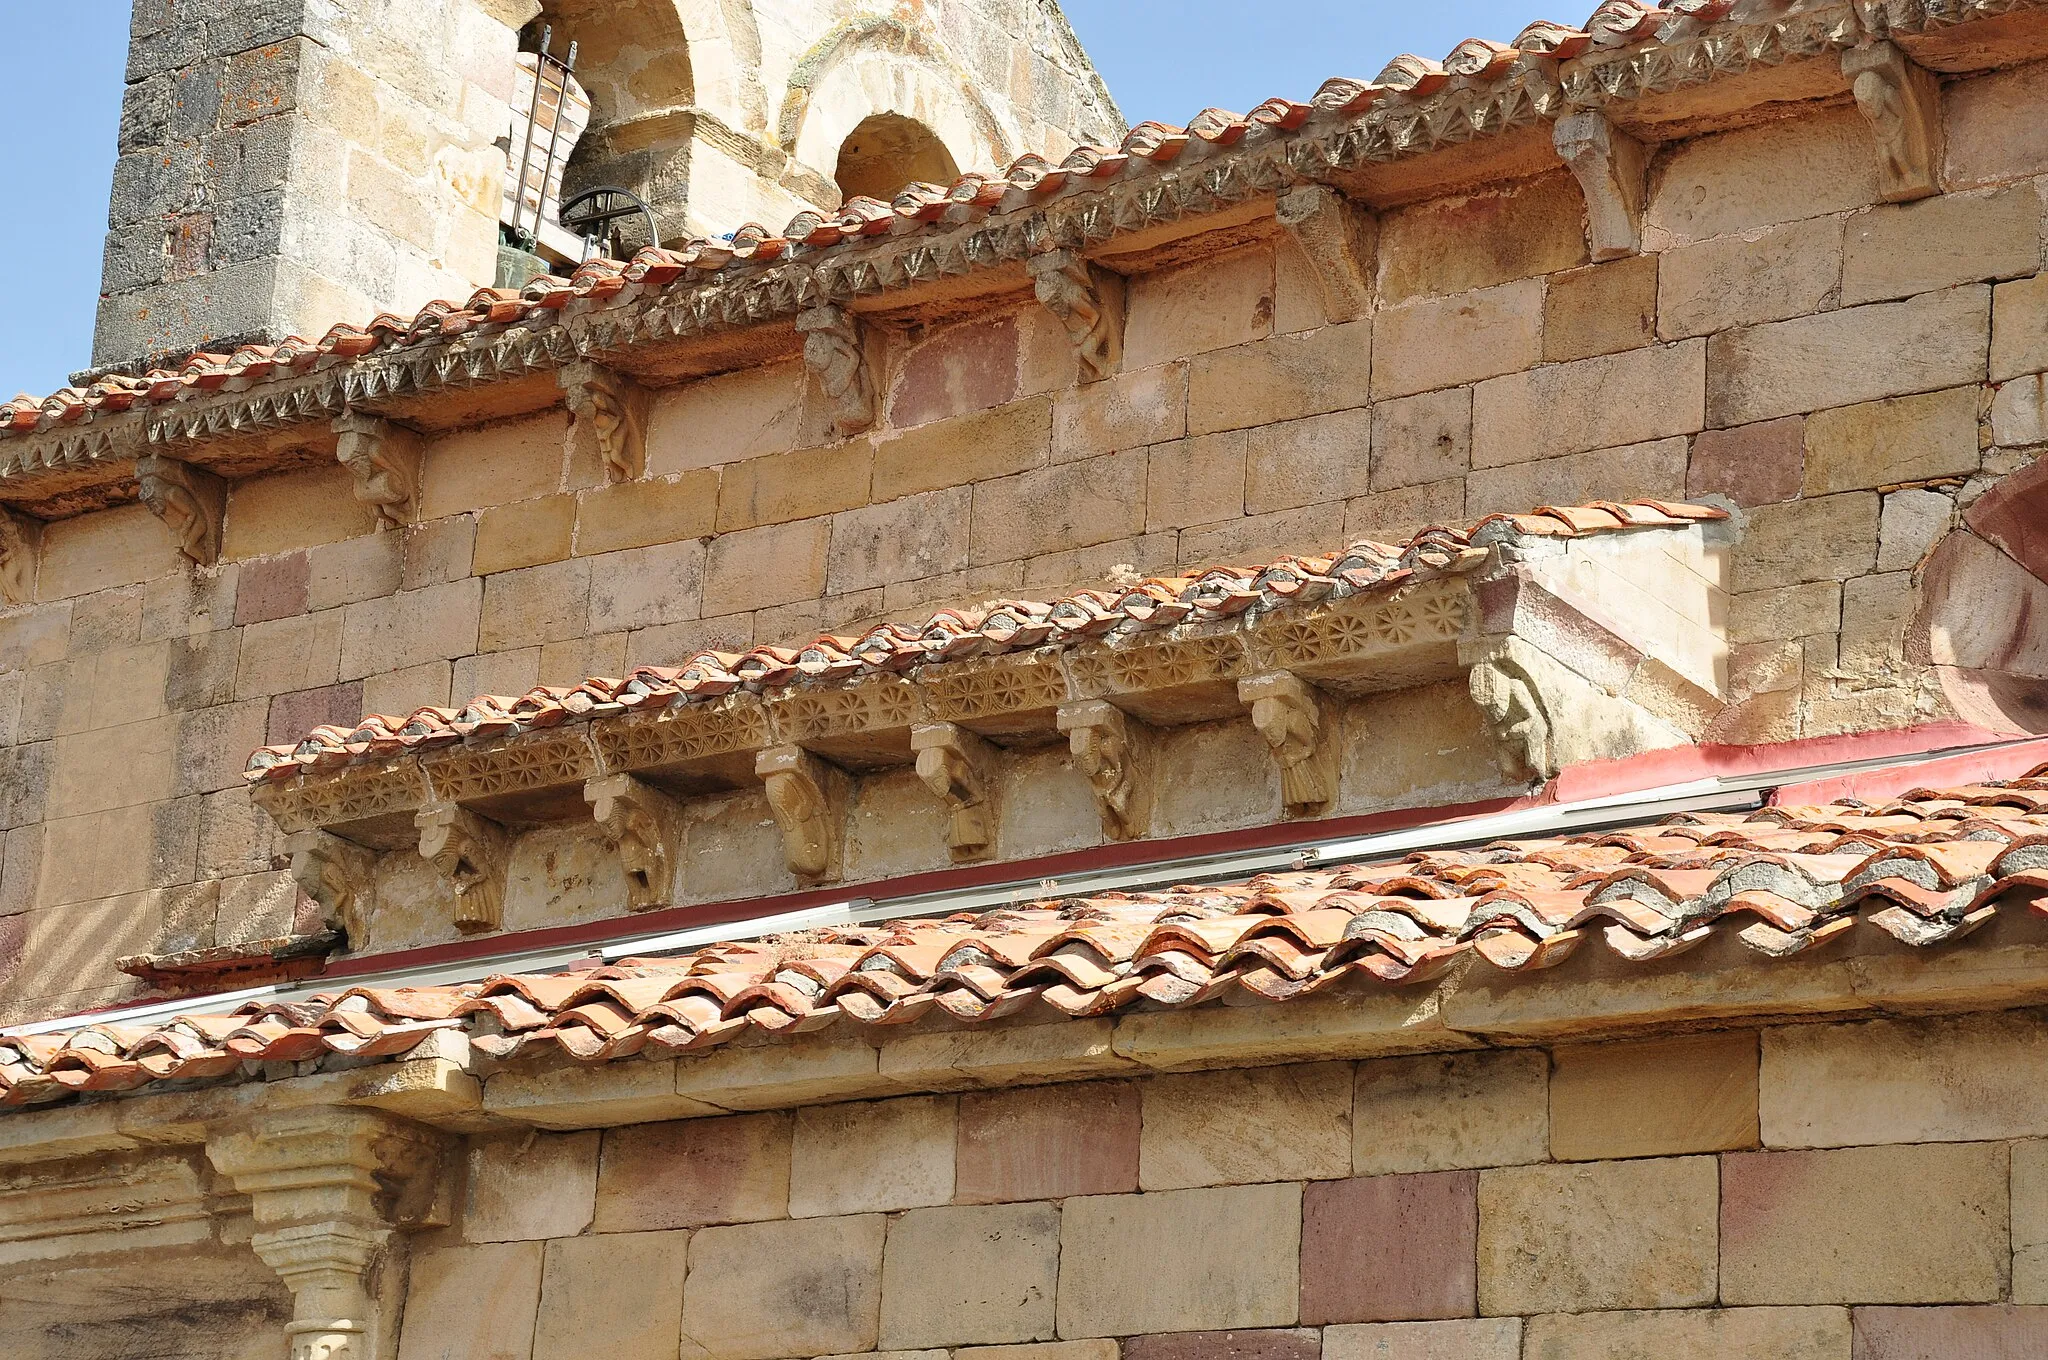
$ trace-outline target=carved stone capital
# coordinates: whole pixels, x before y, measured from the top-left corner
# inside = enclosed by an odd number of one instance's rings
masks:
[[[1113,374],[1121,361],[1122,311],[1119,286],[1112,277],[1092,267],[1087,260],[1072,250],[1056,249],[1030,256],[1026,261],[1038,301],[1063,323],[1076,349],[1081,382],[1096,382]]]
[[[379,1360],[387,1328],[370,1280],[397,1227],[427,1224],[441,1176],[445,1149],[435,1134],[369,1110],[310,1107],[262,1115],[246,1128],[214,1138],[206,1147],[210,1161],[250,1199],[255,1231],[249,1245],[281,1277],[293,1294],[295,1316],[285,1329],[294,1360]]]
[[[919,779],[952,810],[947,839],[952,859],[965,862],[993,855],[997,843],[996,772],[997,751],[987,742],[972,732],[951,723],[917,725],[911,732]]]
[[[1326,318],[1333,323],[1356,320],[1368,314],[1372,303],[1377,246],[1377,221],[1370,213],[1351,204],[1341,193],[1325,185],[1301,185],[1279,197],[1276,207],[1277,219],[1299,246],[1315,271],[1323,299]]]
[[[1915,201],[1939,193],[1938,172],[1943,152],[1939,85],[1931,74],[1914,63],[1893,43],[1880,41],[1842,53],[1843,74],[1849,78],[1857,104],[1875,134],[1880,164],[1880,194],[1887,202]]]
[[[798,878],[816,883],[838,878],[840,870],[840,831],[844,783],[839,773],[811,753],[791,744],[762,750],[756,756],[756,772],[765,781],[766,797],[783,836],[788,870]]]
[[[411,430],[374,417],[350,413],[336,419],[333,426],[339,437],[337,460],[351,472],[354,498],[377,511],[379,531],[416,521],[423,451],[422,439]]]
[[[1239,699],[1250,707],[1253,725],[1272,749],[1280,769],[1283,807],[1289,816],[1316,816],[1326,811],[1336,798],[1338,782],[1335,744],[1316,691],[1294,674],[1282,672],[1239,680]]]
[[[565,365],[557,374],[569,408],[579,423],[588,421],[594,430],[597,447],[610,482],[634,481],[644,475],[646,464],[646,437],[651,394],[630,377],[605,367],[585,361]]]
[[[0,605],[31,604],[34,600],[40,547],[41,523],[0,506]]]
[[[875,397],[867,369],[862,326],[853,315],[834,305],[824,305],[801,312],[795,321],[797,331],[804,336],[804,362],[830,404],[833,432],[842,439],[868,430],[875,422]]]
[[[506,864],[511,840],[502,827],[458,805],[441,801],[422,808],[414,818],[420,835],[419,852],[450,882],[455,894],[455,926],[465,933],[483,933],[501,928]]]
[[[179,461],[158,456],[139,457],[136,464],[140,500],[166,525],[179,552],[200,566],[211,566],[219,560],[226,499],[226,483],[207,471]]]
[[[640,911],[666,904],[671,899],[683,821],[678,806],[668,795],[628,774],[596,777],[586,782],[584,793],[605,841],[619,857],[625,874],[629,910]]]
[[[287,835],[283,847],[291,858],[291,873],[299,888],[322,907],[325,923],[345,931],[351,949],[363,949],[369,940],[368,920],[377,857],[375,852],[320,830],[306,830]]]
[[[1074,766],[1088,779],[1095,796],[1105,837],[1114,841],[1138,840],[1149,834],[1152,800],[1150,729],[1106,701],[1092,700],[1065,704],[1057,711],[1057,728],[1068,737]]]
[[[1641,144],[1618,129],[1601,113],[1582,110],[1559,119],[1552,130],[1555,148],[1580,185],[1587,206],[1589,243],[1594,261],[1612,260],[1641,253],[1642,221],[1646,203],[1647,154]]]

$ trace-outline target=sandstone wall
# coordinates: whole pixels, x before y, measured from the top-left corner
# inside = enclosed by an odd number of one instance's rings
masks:
[[[415,1239],[399,1360],[709,1357],[713,1360],[912,1353],[968,1360],[1605,1360],[1769,1355],[1777,1360],[1901,1360],[1922,1356],[2022,1357],[2048,1348],[2048,1118],[2033,1095],[2048,1036],[2040,1013],[2013,1012],[1944,1020],[1888,1021],[1186,1074],[911,1098],[576,1132],[473,1139],[454,1227]]]
[[[426,454],[422,523],[379,535],[337,466],[236,483],[218,569],[184,569],[139,505],[49,524],[43,535],[38,602],[0,615],[0,1018],[54,1012],[129,995],[113,956],[284,934],[301,908],[266,821],[239,786],[246,751],[315,725],[687,658],[695,649],[790,641],[955,602],[1052,592],[1153,571],[1401,535],[1424,523],[1596,498],[1728,495],[1745,510],[1731,581],[1732,705],[1709,737],[1751,743],[1903,725],[1947,712],[1937,688],[1900,658],[1917,565],[1970,497],[2032,455],[2042,424],[1993,393],[2048,367],[2048,283],[2041,278],[2048,67],[2035,65],[1947,87],[1946,194],[1920,204],[1880,205],[1870,132],[1852,108],[1830,106],[1664,147],[1652,171],[1647,255],[1589,267],[1580,194],[1564,173],[1382,214],[1375,314],[1330,325],[1307,257],[1269,225],[1234,231],[1229,249],[1129,276],[1120,372],[1081,386],[1063,328],[1029,300],[940,327],[877,329],[885,393],[876,431],[838,443],[797,362],[695,381],[657,395],[644,480],[607,487],[590,435],[556,414],[437,437]],[[1454,690],[1390,696],[1354,705],[1342,813],[1504,793],[1471,703]],[[1177,807],[1162,809],[1161,835],[1272,823],[1281,815],[1270,763],[1246,723],[1175,730]],[[684,900],[719,900],[790,889],[762,797],[745,792],[694,802]],[[615,870],[584,831],[535,833],[521,845],[506,906],[514,929],[619,911]],[[860,878],[945,865],[940,806],[898,770],[861,780],[848,839]],[[1099,843],[1086,787],[1055,748],[1010,757],[1006,859]],[[426,875],[394,856],[379,949],[450,938]]]

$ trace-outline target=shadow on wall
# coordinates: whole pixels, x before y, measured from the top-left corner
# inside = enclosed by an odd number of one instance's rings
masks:
[[[1907,635],[1907,660],[1934,667],[1944,691],[1960,717],[1988,729],[2024,733],[2048,732],[2048,459],[2007,476],[1964,512],[1964,526],[1949,535],[1930,557],[1922,577],[1919,606]]]
[[[846,199],[864,195],[887,203],[908,184],[921,182],[952,186],[961,174],[952,153],[933,131],[910,117],[886,112],[872,115],[857,125],[840,147],[834,180]]]

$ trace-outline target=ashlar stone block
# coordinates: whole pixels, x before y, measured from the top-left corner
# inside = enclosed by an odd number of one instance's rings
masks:
[[[967,1203],[989,1203],[1130,1192],[1138,1189],[1141,1100],[1138,1086],[1124,1082],[1092,1082],[964,1095],[960,1096],[955,1199]]]
[[[2032,1305],[2048,1304],[2048,1141],[2034,1140],[2013,1145],[2011,1166],[2013,1270],[2010,1293],[2014,1302]]]
[[[1230,1070],[1160,1077],[1144,1084],[1140,1184],[1146,1190],[1265,1181],[1339,1178],[1350,1174],[1354,1072],[1348,1062]]]
[[[957,1100],[953,1097],[916,1097],[878,1102],[845,1104],[802,1109],[796,1115],[790,1183],[790,1213],[796,1218],[875,1211],[889,1211],[948,1203],[953,1198]]]
[[[1700,1306],[1716,1299],[1717,1165],[1711,1157],[1502,1168],[1481,1173],[1479,1191],[1478,1287],[1480,1312],[1494,1315]]]
[[[578,1235],[592,1224],[598,1167],[599,1133],[515,1135],[479,1140],[470,1147],[467,1208],[463,1218],[463,1235],[468,1242],[525,1241]]]
[[[1309,1184],[1304,1190],[1301,1277],[1301,1322],[1306,1325],[1467,1317],[1476,1311],[1477,1172],[1463,1171],[1352,1179]]]
[[[1729,1304],[1936,1303],[1989,1302],[2002,1298],[2010,1267],[2008,1154],[2002,1144],[1924,1144],[1796,1152],[1727,1154],[1723,1159],[1721,1298]]]
[[[1473,467],[1488,468],[1599,449],[1618,447],[1697,432],[1705,426],[1708,355],[1706,344],[1692,340],[1672,346],[1648,348],[1510,374],[1479,384],[1474,396]],[[1630,391],[1655,397],[1636,401],[1613,401],[1614,392]]]
[[[1923,1360],[1927,1357],[1967,1357],[1971,1360],[2027,1360],[2048,1352],[2048,1308],[2005,1306],[1926,1308],[1860,1308],[1853,1315],[1853,1360]]]
[[[1818,412],[1806,421],[1806,495],[1815,496],[1974,473],[1979,463],[1978,418],[1979,390],[1974,386]]]
[[[1563,1046],[1554,1051],[1551,1087],[1551,1145],[1554,1158],[1571,1161],[1666,1156],[1756,1147],[1758,1140],[1758,1038],[1752,1031],[1611,1044]]]
[[[1353,1172],[1360,1176],[1512,1165],[1546,1160],[1549,1140],[1549,1057],[1537,1049],[1388,1058],[1359,1064],[1353,1120]]]
[[[1124,1360],[1318,1360],[1322,1352],[1322,1335],[1313,1328],[1288,1328],[1174,1333],[1128,1338],[1123,1345]]]
[[[1059,1335],[1069,1338],[1133,1335],[1138,1333],[1292,1326],[1298,1314],[1301,1188],[1293,1184],[1268,1184],[1123,1196],[1082,1197],[1065,1201],[1063,1212],[1057,1316]]]
[[[1478,1318],[1462,1320],[1330,1326],[1323,1333],[1323,1360],[1522,1360],[1523,1321],[1519,1318]]]
[[[878,1336],[886,1217],[873,1214],[850,1217],[784,1221],[704,1229],[693,1236],[682,1313],[683,1354],[713,1360],[777,1360],[781,1357],[844,1354],[873,1350]]]
[[[416,1254],[411,1263],[403,1325],[399,1343],[399,1360],[525,1360],[531,1356],[542,1281],[543,1245],[540,1241],[441,1248]]]
[[[1846,1308],[1757,1308],[1611,1312],[1541,1316],[1528,1321],[1525,1360],[1749,1360],[1850,1360],[1850,1313]]]
[[[594,1227],[599,1232],[662,1230],[780,1218],[788,1212],[792,1122],[788,1114],[768,1113],[622,1127],[605,1132],[597,1178]]]
[[[1060,1210],[1050,1203],[938,1207],[910,1211],[891,1223],[883,1259],[880,1346],[886,1349],[1007,1344],[1052,1339],[1060,1244]]]
[[[1879,206],[1849,219],[1842,288],[1842,305],[1911,296],[1978,280],[2008,279],[2035,274],[2042,268],[2042,198],[2033,184],[2025,184],[1986,193],[1940,195],[1917,202]]]
[[[626,1360],[670,1360],[678,1354],[689,1236],[686,1232],[602,1234],[547,1242],[539,1315],[533,1338],[533,1360],[585,1360],[593,1355]]]
[[[1374,320],[1378,354],[1372,370],[1372,398],[1380,400],[1453,387],[1526,369],[1540,362],[1544,297],[1541,279],[1528,279],[1471,292],[1424,300],[1381,311]]]

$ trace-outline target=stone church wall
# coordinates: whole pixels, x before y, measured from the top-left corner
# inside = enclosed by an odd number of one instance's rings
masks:
[[[1377,304],[1368,318],[1331,325],[1307,257],[1265,217],[1181,245],[1126,278],[1120,369],[1084,386],[1060,323],[1029,300],[912,330],[880,324],[881,423],[842,441],[797,361],[696,380],[656,394],[644,479],[608,486],[591,438],[562,412],[435,437],[426,450],[421,523],[379,534],[338,466],[235,483],[219,568],[193,572],[140,505],[53,522],[43,530],[38,601],[0,615],[0,1020],[104,1004],[133,993],[112,957],[282,935],[304,906],[238,776],[248,749],[324,724],[685,659],[695,650],[793,641],[964,604],[1405,534],[1424,524],[1591,499],[1728,496],[1742,511],[1729,567],[1730,704],[1706,739],[1771,743],[1950,717],[1940,689],[1903,655],[1918,566],[1973,496],[2027,461],[2045,433],[2032,376],[2048,369],[2048,282],[2042,272],[2048,65],[1949,84],[1942,196],[1884,205],[1869,127],[1849,104],[1813,106],[1659,150],[1640,257],[1590,265],[1581,194],[1564,172],[1380,213]],[[1359,700],[1346,711],[1352,759],[1339,812],[1466,801],[1509,793],[1461,689]],[[1240,723],[1178,730],[1179,796],[1159,835],[1276,822],[1280,796],[1256,735]],[[712,901],[791,889],[762,797],[743,792],[696,803],[686,900]],[[586,841],[542,831],[520,847],[506,925],[529,928],[616,910]],[[1056,748],[1013,755],[1005,778],[1031,785],[1006,831],[1005,859],[1097,844],[1100,834],[1084,783]],[[851,831],[865,878],[945,865],[937,805],[928,830]],[[381,949],[449,938],[395,883]],[[1400,730],[1432,758],[1415,770],[1380,760],[1369,734]],[[856,799],[885,799],[901,771],[866,778]]]

